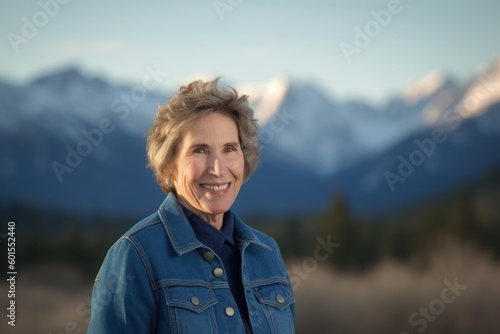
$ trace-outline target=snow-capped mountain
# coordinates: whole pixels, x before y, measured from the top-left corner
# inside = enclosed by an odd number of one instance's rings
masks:
[[[242,190],[234,207],[241,212],[282,212],[320,209],[335,191],[341,190],[347,193],[355,211],[386,209],[450,189],[498,165],[500,153],[495,153],[499,142],[498,111],[500,96],[500,61],[463,85],[441,75],[433,74],[415,82],[380,108],[358,100],[340,101],[322,91],[316,84],[277,78],[265,84],[236,87],[239,93],[249,95],[250,103],[260,124],[261,166]],[[34,205],[82,211],[123,212],[146,214],[155,209],[163,197],[150,172],[146,169],[145,134],[153,121],[158,104],[164,103],[172,92],[159,92],[142,85],[116,86],[97,78],[88,77],[72,68],[38,78],[23,87],[0,82],[0,204],[21,202]],[[448,139],[425,162],[416,175],[398,187],[397,196],[389,190],[385,171],[397,172],[401,156],[407,159],[417,148],[415,141],[432,136],[433,131],[443,128]],[[475,144],[487,149],[487,156],[479,155]]]
[[[438,90],[444,86],[446,80],[445,76],[441,73],[434,71],[415,81],[408,85],[403,92],[403,96],[405,100],[409,103],[417,103],[423,99],[424,99],[435,94]]]
[[[131,135],[143,136],[145,130],[151,124],[158,104],[166,98],[155,91],[146,89],[140,85],[130,87],[112,86],[99,78],[86,78],[75,68],[68,68],[37,79],[22,87],[17,87],[2,83],[0,87],[0,128],[6,131],[13,131],[26,122],[35,122],[57,136],[69,136],[71,140],[79,140],[81,136],[80,129],[83,125],[93,126],[106,117],[120,122],[121,130],[130,132]]]
[[[280,77],[276,77],[267,83],[254,85],[245,85],[237,87],[237,91],[241,94],[247,95],[249,97],[250,107],[254,110],[256,118],[261,126],[262,126],[278,111],[288,89],[289,84],[286,78]]]
[[[290,82],[280,77],[271,81],[266,85],[243,87],[243,91],[249,93],[251,103],[261,124],[261,141],[266,150],[271,151],[269,158],[277,161],[294,162],[298,168],[305,168],[322,177],[330,176],[356,162],[386,149],[409,134],[414,133],[433,123],[428,120],[428,110],[431,105],[440,110],[436,105],[436,101],[447,94],[457,95],[461,88],[452,80],[436,74],[431,74],[407,87],[402,96],[393,98],[383,107],[374,107],[362,101],[350,101],[340,102],[330,97],[313,84]]]

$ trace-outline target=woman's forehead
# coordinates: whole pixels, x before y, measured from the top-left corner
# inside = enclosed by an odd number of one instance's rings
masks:
[[[200,144],[209,144],[202,141],[238,141],[238,129],[234,120],[227,116],[215,113],[211,113],[192,122],[186,129],[183,142],[191,144],[197,141],[201,141]]]

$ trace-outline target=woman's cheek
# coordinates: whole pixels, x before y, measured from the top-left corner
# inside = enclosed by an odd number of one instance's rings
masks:
[[[194,157],[187,157],[181,161],[180,162],[180,166],[179,171],[181,171],[181,175],[185,178],[187,177],[193,181],[200,177],[203,173],[203,167],[206,163],[201,159]]]
[[[228,166],[232,173],[236,176],[240,176],[243,174],[244,164],[243,160],[237,159],[232,159],[232,160],[228,162]]]

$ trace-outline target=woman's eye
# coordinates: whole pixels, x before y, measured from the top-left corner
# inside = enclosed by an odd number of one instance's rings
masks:
[[[202,148],[197,148],[193,150],[193,153],[198,153],[202,154],[206,153],[206,149]]]
[[[232,147],[227,147],[225,151],[228,152],[232,152],[236,151],[236,148]]]

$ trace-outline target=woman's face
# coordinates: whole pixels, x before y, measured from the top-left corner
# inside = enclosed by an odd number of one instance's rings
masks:
[[[175,157],[175,173],[173,180],[179,202],[208,222],[213,224],[220,229],[222,225],[223,214],[231,207],[240,189],[244,174],[244,159],[239,142],[237,124],[227,116],[213,112],[193,122],[185,133]]]

